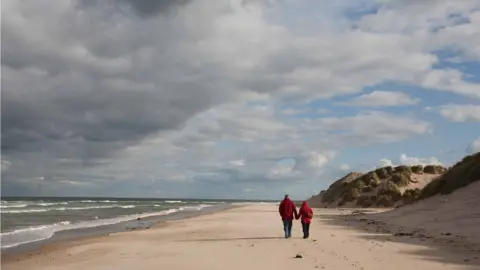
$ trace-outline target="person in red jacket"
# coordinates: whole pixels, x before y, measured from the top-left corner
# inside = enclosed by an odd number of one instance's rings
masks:
[[[296,219],[301,219],[301,221],[304,237],[302,238],[307,239],[309,236],[309,231],[311,220],[313,216],[313,211],[311,207],[309,206],[307,201],[303,201],[302,205],[299,210],[298,212],[298,216],[296,216]]]
[[[288,194],[284,196],[284,200],[280,203],[279,208],[279,213],[282,219],[285,234],[285,238],[290,238],[293,224],[293,220],[297,215],[297,210],[295,204],[290,199]]]

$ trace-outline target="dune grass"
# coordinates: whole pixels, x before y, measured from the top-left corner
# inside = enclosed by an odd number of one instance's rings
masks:
[[[424,187],[419,197],[421,199],[429,198],[438,194],[449,194],[458,189],[466,186],[473,182],[480,180],[480,152],[464,158],[464,159],[456,164],[442,175],[432,181]]]

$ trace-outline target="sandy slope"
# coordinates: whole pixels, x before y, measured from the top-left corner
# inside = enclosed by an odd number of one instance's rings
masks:
[[[390,211],[374,215],[370,217],[408,228],[426,228],[430,234],[448,234],[457,235],[465,237],[472,242],[480,243],[480,181],[471,184],[464,188],[460,188],[451,194],[442,196],[437,196],[409,205]]]
[[[407,237],[395,237],[388,233],[375,233],[375,225],[365,225],[366,222],[339,216],[350,210],[322,209],[317,211],[312,226],[311,239],[305,240],[301,239],[301,229],[297,221],[294,226],[294,239],[284,239],[276,205],[257,205],[243,207],[185,220],[169,222],[167,226],[141,231],[122,233],[95,239],[90,239],[51,246],[31,256],[7,257],[2,261],[2,270],[21,269],[75,269],[79,270],[112,269],[166,269],[170,270],[185,269],[203,269],[207,270],[222,269],[238,270],[253,269],[269,270],[290,269],[369,269],[430,269],[434,270],[449,269],[480,269],[480,260],[475,259],[475,253],[454,247],[455,242],[440,246],[432,239],[411,239]],[[304,257],[298,259],[294,258],[298,253]],[[368,230],[360,229],[364,224]]]

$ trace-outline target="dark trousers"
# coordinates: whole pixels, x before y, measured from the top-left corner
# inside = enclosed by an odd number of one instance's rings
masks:
[[[285,235],[286,239],[287,238],[291,237],[291,233],[293,224],[293,220],[283,220],[283,224]]]
[[[309,233],[310,223],[308,223],[302,222],[302,226],[304,237],[304,238],[308,238],[309,237]]]

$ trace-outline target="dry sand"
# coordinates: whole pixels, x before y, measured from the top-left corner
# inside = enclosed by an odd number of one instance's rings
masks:
[[[463,238],[467,241],[474,243],[480,243],[480,181],[471,184],[464,188],[460,188],[451,194],[442,196],[437,196],[409,205],[390,211],[369,216],[370,219],[379,220],[400,226],[410,230],[417,228],[425,228],[429,230],[426,233],[433,235],[442,235],[446,236],[455,235],[459,238]]]
[[[169,224],[146,230],[119,233],[104,237],[51,245],[31,255],[4,256],[1,269],[7,270],[22,269],[66,269],[87,270],[106,269],[125,270],[162,269],[170,270],[185,269],[201,269],[210,270],[219,269],[236,270],[257,269],[261,270],[298,269],[339,269],[343,270],[356,269],[390,269],[430,269],[434,270],[449,269],[480,269],[480,252],[474,251],[472,245],[468,248],[462,247],[464,239],[457,239],[452,234],[451,242],[444,241],[440,243],[436,238],[405,236],[392,236],[398,231],[390,231],[389,226],[379,222],[369,221],[368,215],[346,215],[352,210],[318,209],[311,228],[311,238],[307,240],[301,239],[301,226],[297,220],[294,224],[293,238],[284,240],[281,221],[275,205],[251,205],[184,220],[168,222]],[[304,258],[294,258],[298,254]]]

